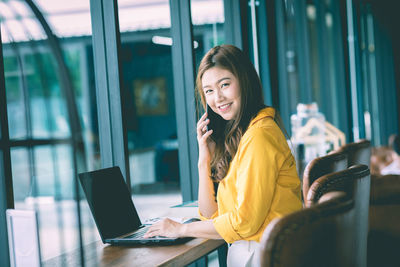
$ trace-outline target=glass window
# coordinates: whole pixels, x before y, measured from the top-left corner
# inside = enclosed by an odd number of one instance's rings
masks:
[[[85,200],[81,200],[81,222],[78,222],[75,182],[75,173],[100,168],[100,160],[95,87],[89,82],[94,80],[93,73],[89,0],[63,2],[48,0],[33,1],[39,8],[53,31],[61,40],[64,63],[68,69],[67,75],[60,71],[60,62],[56,60],[55,51],[45,40],[46,35],[37,19],[25,2],[11,0],[0,2],[0,16],[2,20],[2,44],[3,48],[9,129],[11,141],[5,145],[11,147],[11,161],[13,177],[13,187],[16,209],[37,209],[38,216],[42,258],[44,260],[79,247],[79,227],[86,228],[82,232],[84,244],[100,239]],[[63,83],[62,74],[70,80],[70,86]],[[78,122],[76,129],[71,122]]]
[[[310,88],[315,99],[321,100],[320,89],[321,81],[319,80],[320,78],[319,62],[318,61],[319,57],[318,52],[318,34],[317,9],[315,5],[312,0],[308,0],[306,6],[307,29],[309,36],[309,49],[310,57],[311,79],[311,84],[312,88]]]
[[[121,86],[125,99],[124,115],[127,121],[127,129],[130,171],[132,192],[134,201],[141,219],[146,219],[160,215],[162,210],[169,206],[181,203],[180,183],[175,105],[174,88],[171,47],[172,43],[170,28],[171,22],[169,0],[137,2],[118,0],[119,23],[122,45],[121,56],[123,81]]]
[[[11,151],[12,170],[13,176],[13,183],[15,207],[20,209],[20,203],[24,202],[25,198],[32,195],[33,191],[33,175],[30,175],[30,168],[28,152],[27,148],[12,148]]]
[[[24,102],[23,93],[21,89],[21,83],[19,75],[19,70],[17,61],[17,57],[14,55],[10,55],[4,54],[5,81],[7,102],[7,110],[9,125],[9,134],[10,138],[15,139],[26,138],[27,134],[26,121],[26,116]]]
[[[119,24],[121,34],[122,46],[121,54],[123,83],[121,86],[127,99],[124,111],[127,121],[127,129],[131,183],[134,201],[137,206],[141,217],[146,218],[159,215],[157,206],[161,209],[181,202],[179,165],[178,158],[177,125],[175,106],[174,86],[171,48],[172,42],[170,27],[170,8],[168,0],[158,1],[149,1],[145,3],[136,4],[129,1],[118,0]],[[192,21],[194,25],[194,46],[196,58],[200,59],[209,48],[224,41],[223,31],[223,1],[191,1]],[[145,201],[141,199],[153,199],[153,201]],[[145,208],[151,205],[151,209]]]
[[[199,64],[201,59],[208,50],[217,45],[223,44],[225,42],[224,27],[224,9],[223,0],[191,0],[191,10],[193,29],[194,41],[194,45],[196,60],[196,67]]]
[[[286,0],[281,2],[277,10],[281,9],[285,19],[277,24],[285,31],[280,32],[278,27],[278,39],[284,42],[277,47],[279,51],[284,46],[284,52],[279,53],[283,64],[281,70],[280,93],[280,108],[283,112],[283,119],[287,127],[290,114],[296,113],[296,108],[298,103],[306,101],[316,102],[320,111],[324,114],[327,121],[348,135],[348,123],[346,115],[347,105],[346,101],[339,101],[339,99],[346,99],[346,86],[345,81],[343,48],[340,19],[339,6],[337,2],[329,0],[308,0],[304,2],[304,10],[301,1]],[[304,52],[308,57],[301,56]],[[302,72],[303,68],[310,71]]]
[[[331,111],[326,111],[328,120],[332,122],[333,125],[335,125],[344,131],[348,130],[342,126],[345,124],[340,117],[336,109],[332,107],[339,107],[339,100],[341,96],[339,92],[338,88],[343,88],[343,83],[339,77],[344,73],[339,73],[340,69],[340,64],[339,55],[338,48],[335,44],[337,41],[338,36],[335,34],[340,26],[337,13],[335,17],[335,9],[331,1],[326,1],[330,3],[327,6],[327,10],[324,18],[326,33],[326,45],[328,51],[327,58],[327,65],[326,63],[327,71],[326,73],[327,81],[325,85],[329,94],[328,98],[330,102]],[[324,111],[322,104],[320,108]],[[322,99],[320,103],[323,103]],[[322,87],[320,90],[323,91]],[[343,93],[343,89],[341,90]]]
[[[191,12],[193,28],[194,39],[195,63],[196,68],[195,71],[196,73],[202,57],[213,47],[225,43],[224,26],[224,7],[223,0],[209,0],[205,1],[201,0],[191,0]],[[198,113],[202,113],[202,108],[196,108]],[[200,107],[200,99],[197,99],[197,105]],[[203,114],[197,114],[198,119]]]
[[[313,100],[317,102],[320,110],[324,113],[328,121],[343,131],[347,131],[346,123],[342,119],[336,107],[339,107],[341,103],[338,100],[344,92],[344,85],[342,81],[343,74],[340,70],[339,66],[344,65],[341,61],[340,43],[341,39],[340,32],[340,27],[337,4],[330,0],[312,1],[307,1],[306,10],[307,26],[309,38],[309,48],[312,87],[311,89]]]
[[[347,104],[348,99],[346,90],[345,75],[345,67],[341,27],[341,15],[339,11],[339,2],[328,0],[308,0],[304,1],[284,0],[278,2],[276,6],[277,16],[278,61],[280,69],[278,70],[279,82],[279,109],[286,127],[290,130],[298,162],[300,177],[302,174],[304,165],[316,156],[322,156],[331,150],[337,148],[332,141],[322,139],[317,154],[313,153],[303,162],[298,161],[304,153],[308,155],[310,150],[306,144],[305,153],[302,145],[304,141],[293,132],[295,126],[290,124],[290,118],[297,118],[291,115],[297,114],[297,107],[299,103],[307,104],[316,103],[319,112],[323,114],[326,122],[337,128],[346,135],[349,136]]]
[[[295,10],[295,5],[293,0],[289,0],[284,2],[284,37],[286,41],[284,45],[285,49],[284,57],[285,66],[284,70],[286,74],[287,84],[287,93],[288,99],[284,100],[287,104],[291,113],[294,113],[296,110],[296,106],[299,101],[300,97],[299,86],[300,82],[298,68],[299,70],[298,54],[298,50],[296,38],[296,16],[300,16],[301,14]]]
[[[32,126],[32,135],[36,138],[61,137],[65,137],[70,136],[70,131],[68,122],[66,102],[62,94],[57,77],[55,61],[50,53],[44,53],[36,54],[30,54],[25,56],[26,81],[29,100],[29,106],[31,107],[30,118]],[[79,70],[79,62],[75,67]],[[64,51],[68,54],[69,54],[69,51]]]
[[[394,13],[388,12],[394,8],[382,4],[365,2],[358,5],[360,22],[358,26],[359,46],[359,54],[360,58],[359,67],[360,75],[362,78],[358,87],[358,94],[363,117],[360,121],[364,123],[365,129],[365,137],[370,140],[376,146],[387,145],[390,135],[398,132],[398,120],[396,88],[395,67],[396,42],[391,40],[395,33],[389,23],[393,18]]]
[[[339,9],[338,3],[330,0],[308,0],[304,2],[305,6],[303,11],[302,1],[286,0],[279,3],[277,10],[282,10],[284,20],[278,19],[278,40],[284,42],[278,45],[278,51],[284,47],[284,51],[279,53],[282,64],[280,79],[280,107],[286,127],[290,126],[288,120],[290,115],[296,112],[296,107],[298,103],[306,101],[316,102],[320,110],[329,122],[347,134],[349,129],[346,114],[347,106],[346,101],[339,101],[339,99],[346,99],[346,87],[344,76],[344,61]],[[304,52],[308,57],[301,56]],[[303,69],[308,70],[301,74]],[[311,79],[308,85],[308,78]],[[282,27],[283,32],[279,31]]]

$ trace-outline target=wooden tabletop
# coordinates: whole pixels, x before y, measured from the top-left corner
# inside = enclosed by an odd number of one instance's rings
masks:
[[[183,266],[189,264],[215,250],[225,244],[225,240],[212,240],[199,238],[195,238],[185,243],[176,245],[168,245],[158,246],[154,245],[148,246],[144,245],[128,246],[117,246],[105,244],[99,241],[86,245],[83,248],[85,266],[138,266],[142,267],[149,266]],[[63,254],[57,257],[44,261],[41,266],[59,266],[81,266],[80,249]],[[166,212],[168,216],[177,217],[187,217],[197,215],[197,208],[180,207],[170,209]]]
[[[85,266],[169,266],[184,266],[192,262],[213,251],[225,243],[224,240],[212,240],[196,238],[183,244],[166,246],[121,246],[105,245],[100,241],[84,246],[84,256]],[[80,266],[80,254],[78,250],[44,261],[42,266]]]

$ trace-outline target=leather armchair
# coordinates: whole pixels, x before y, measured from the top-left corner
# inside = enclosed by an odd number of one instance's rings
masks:
[[[354,238],[354,202],[352,198],[342,192],[338,194],[329,196],[327,201],[274,220],[269,224],[264,232],[260,245],[260,266],[273,267],[328,266],[354,266],[354,258],[352,248],[352,241]]]
[[[400,175],[388,175],[384,176],[378,177],[371,179],[371,191],[369,211],[369,222],[368,245],[368,267],[388,266],[389,267],[400,266],[400,259],[399,255],[400,249]]]
[[[368,227],[369,206],[370,192],[370,174],[368,166],[364,165],[354,165],[346,170],[326,175],[319,178],[314,182],[310,188],[305,201],[306,208],[316,204],[323,194],[332,191],[343,191],[352,196],[355,202],[355,219],[354,226],[355,238],[353,244],[353,249],[355,252],[356,266],[366,266],[367,262],[367,249]]]
[[[347,154],[343,152],[333,152],[328,155],[316,158],[309,163],[306,167],[303,174],[302,185],[303,195],[303,199],[305,202],[307,195],[308,191],[313,182],[320,177],[329,173],[340,171],[346,169],[348,165]]]
[[[348,167],[359,164],[370,166],[371,148],[371,143],[369,140],[363,139],[357,142],[349,143],[340,147],[337,151],[339,152],[343,152],[347,154],[348,162]]]

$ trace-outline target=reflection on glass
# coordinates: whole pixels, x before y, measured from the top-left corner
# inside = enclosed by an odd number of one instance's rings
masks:
[[[338,16],[334,16],[337,12],[337,4],[330,1],[322,1],[316,6],[313,1],[307,1],[307,21],[309,36],[309,44],[312,86],[312,96],[321,108],[322,112],[326,115],[328,121],[338,127],[340,127],[339,116],[338,110],[334,108],[339,106],[338,99],[339,90],[338,80],[340,65],[338,55],[338,48],[335,44],[340,38],[339,22],[337,23]]]
[[[196,72],[202,58],[212,47],[225,43],[224,26],[224,9],[223,0],[209,0],[205,1],[199,0],[191,0],[191,10],[192,22],[194,26],[193,29],[194,38],[195,42],[199,43],[198,47],[194,46],[195,58]],[[200,118],[203,109],[200,103],[200,97],[196,101],[197,108],[196,109],[198,114],[196,118]]]
[[[172,62],[171,49],[172,41],[170,29],[170,9],[168,0],[137,3],[119,0],[118,5],[119,11],[119,25],[121,33],[122,47],[121,53],[123,82],[121,86],[126,98],[124,113],[127,120],[127,129],[131,183],[133,196],[137,205],[138,213],[146,219],[157,215],[157,211],[181,202],[179,174],[177,136],[175,110],[174,85],[172,69]],[[152,201],[141,201],[148,196]]]
[[[327,56],[327,63],[328,72],[326,73],[327,77],[328,83],[325,90],[329,90],[330,94],[329,100],[332,107],[338,107],[339,103],[338,88],[340,88],[337,78],[340,74],[336,71],[341,68],[338,59],[337,47],[335,45],[335,41],[340,37],[337,34],[339,25],[335,20],[334,22],[332,3],[327,7],[327,11],[325,16],[326,28],[326,34],[327,50],[330,51]],[[339,114],[337,109],[332,108],[331,117],[327,119],[329,119],[333,125],[339,127]]]
[[[24,57],[26,73],[26,77],[25,77],[30,99],[32,130],[32,134],[35,138],[58,137],[66,137],[70,135],[67,115],[66,104],[65,100],[63,98],[60,86],[57,77],[55,60],[50,53],[33,54],[29,54]],[[79,68],[79,64],[75,67]],[[69,53],[69,51],[64,52]]]
[[[281,1],[281,3],[284,7],[284,12],[285,16],[284,21],[285,33],[285,60],[286,72],[288,91],[288,101],[289,109],[291,113],[295,113],[297,104],[299,100],[299,91],[298,54],[298,49],[295,37],[296,35],[296,20],[295,22],[296,16],[300,15],[295,9],[294,0],[288,0],[286,1]]]
[[[124,111],[127,121],[127,130],[132,192],[138,207],[138,211],[145,219],[156,215],[158,210],[181,202],[179,166],[178,162],[177,121],[175,113],[175,104],[171,46],[173,41],[171,37],[170,27],[170,9],[168,0],[137,3],[119,0],[118,4],[119,12],[119,27],[121,32],[122,48],[121,52],[123,67],[122,71],[123,81],[122,85],[127,102]],[[224,41],[221,35],[223,18],[223,6],[222,1],[191,1],[195,39],[194,46],[196,53],[196,57],[200,57],[211,47]],[[145,208],[151,205],[151,209]]]
[[[26,138],[27,134],[26,119],[26,111],[24,103],[23,93],[21,89],[21,83],[19,75],[19,70],[17,60],[15,56],[4,54],[4,64],[5,72],[4,70],[6,91],[7,103],[7,110],[9,125],[9,134],[10,138],[15,139]]]
[[[63,55],[73,87],[69,101],[63,84],[61,84],[59,65],[46,41],[46,34],[26,3],[21,1],[0,1],[0,14],[3,48],[9,129],[11,142],[7,144],[11,146],[11,159],[15,205],[17,209],[35,209],[38,213],[42,259],[44,260],[79,247],[79,225],[82,229],[83,243],[91,243],[99,238],[85,200],[81,200],[81,226],[78,219],[74,176],[76,172],[100,168],[100,160],[98,138],[97,113],[95,88],[89,83],[93,78],[90,38],[91,33],[89,1],[73,1],[63,2],[48,0],[40,0],[34,1],[39,7],[56,35],[63,37],[62,44]],[[74,149],[69,114],[77,113],[82,132],[83,144]],[[67,104],[75,101],[76,107]],[[77,156],[83,152],[83,160]],[[86,160],[87,166],[81,164]]]
[[[361,63],[362,73],[363,77],[362,96],[363,103],[362,104],[364,116],[365,132],[365,137],[376,144],[382,144],[381,122],[378,118],[380,112],[384,112],[379,103],[379,91],[377,72],[377,64],[378,64],[375,52],[376,39],[377,33],[374,24],[374,17],[371,10],[372,6],[369,4],[364,4],[362,8],[360,19],[360,41]],[[390,106],[388,102],[386,106]]]
[[[32,177],[30,174],[30,166],[29,162],[28,149],[24,148],[12,148],[11,151],[11,157],[12,167],[14,196],[15,206],[18,208],[17,204],[24,201],[27,197],[32,196],[33,190],[33,182]]]
[[[313,97],[315,101],[320,104],[321,94],[320,95],[321,86],[319,78],[320,78],[319,55],[320,55],[318,47],[318,31],[317,14],[317,10],[315,6],[312,1],[308,0],[306,8],[307,16],[307,23],[309,38],[309,48],[310,61],[312,93]],[[322,14],[318,14],[319,16]]]
[[[341,80],[342,60],[340,57],[340,48],[337,44],[341,37],[340,22],[338,2],[327,0],[316,1],[310,0],[305,1],[305,13],[299,12],[297,2],[293,0],[280,1],[285,11],[285,19],[286,71],[288,86],[289,105],[292,113],[295,113],[295,108],[300,98],[299,84],[303,78],[299,76],[299,68],[310,68],[311,88],[303,88],[311,90],[311,99],[318,104],[329,122],[338,127],[343,129],[344,122],[340,120],[339,110],[335,108],[339,105],[338,101],[342,86],[338,84]],[[309,61],[309,66],[300,66],[298,61],[299,45],[298,32],[299,28],[297,23],[305,18],[305,29],[308,46],[309,57],[306,62]]]
[[[202,57],[203,57],[208,50],[217,45],[223,44],[225,42],[224,27],[224,9],[223,0],[191,0],[191,6],[192,24],[194,25],[193,32],[195,41],[199,42],[199,47],[195,47],[195,52],[196,66],[198,66]]]

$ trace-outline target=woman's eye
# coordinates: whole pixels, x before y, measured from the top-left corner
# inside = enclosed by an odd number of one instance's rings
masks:
[[[208,94],[212,92],[212,90],[211,89],[207,89],[205,92],[205,94]]]
[[[221,88],[225,88],[225,87],[229,86],[229,83],[223,83],[221,86]]]

